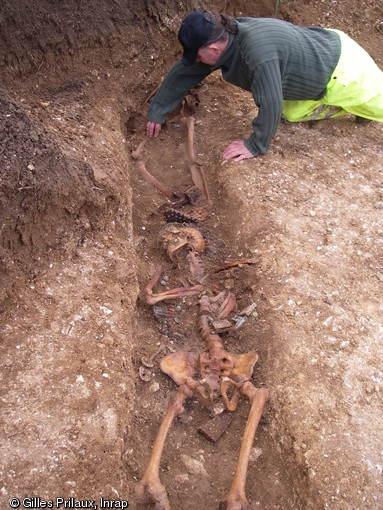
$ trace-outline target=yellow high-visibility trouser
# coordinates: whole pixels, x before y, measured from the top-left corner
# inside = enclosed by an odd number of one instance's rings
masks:
[[[368,53],[353,40],[341,31],[333,30],[339,34],[341,41],[341,53],[339,61],[328,83],[326,94],[319,100],[284,100],[283,114],[287,121],[294,122],[325,119],[337,117],[348,113],[368,119],[383,122],[383,73]]]

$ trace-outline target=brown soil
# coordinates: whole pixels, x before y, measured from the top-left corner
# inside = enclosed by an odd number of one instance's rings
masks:
[[[206,6],[205,2],[146,1],[35,2],[3,0],[0,14],[1,212],[0,277],[1,327],[1,508],[8,508],[11,497],[53,500],[57,497],[93,500],[100,506],[100,497],[129,501],[129,508],[144,508],[135,503],[134,486],[143,473],[174,383],[160,371],[159,362],[166,352],[181,350],[200,352],[203,348],[198,331],[197,297],[164,305],[154,314],[142,292],[159,263],[164,266],[164,286],[173,287],[188,279],[183,259],[171,263],[157,238],[165,220],[159,208],[169,200],[140,177],[130,152],[143,140],[147,98],[180,52],[176,34],[181,18],[192,8]],[[217,74],[208,78],[196,115],[196,151],[202,161],[212,199],[206,220],[199,224],[208,246],[203,258],[210,290],[232,290],[241,309],[255,301],[257,314],[222,336],[226,350],[236,353],[255,351],[260,357],[253,376],[254,385],[268,387],[270,396],[256,436],[247,479],[247,494],[252,509],[379,509],[383,495],[383,419],[382,290],[383,126],[377,123],[355,124],[353,117],[311,124],[281,124],[268,154],[251,161],[222,163],[222,150],[230,141],[248,136],[255,107],[249,94],[228,85]],[[249,405],[242,399],[226,432],[215,445],[196,432],[220,406],[219,401],[210,410],[191,399],[169,433],[159,472],[173,509],[198,508],[202,510],[217,508],[232,480]],[[345,30],[364,46],[382,68],[383,7],[377,2],[291,0],[280,5],[277,16],[301,24],[318,24]],[[192,185],[186,157],[186,131],[174,114],[158,139],[147,142],[142,154],[148,169],[171,190],[183,191]],[[275,2],[218,1],[215,6],[232,14],[274,16]],[[150,356],[161,343],[166,347],[156,358],[147,383],[139,378],[141,356]],[[225,261],[252,258],[257,262],[214,274],[213,268]]]

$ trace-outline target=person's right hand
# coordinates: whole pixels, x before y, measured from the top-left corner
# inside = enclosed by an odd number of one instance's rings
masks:
[[[149,138],[158,136],[161,130],[161,125],[160,123],[156,123],[148,120],[146,124],[146,131],[147,135]]]

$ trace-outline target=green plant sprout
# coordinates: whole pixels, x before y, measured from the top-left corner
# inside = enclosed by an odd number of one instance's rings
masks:
[[[277,17],[279,6],[282,2],[283,4],[283,0],[276,0],[275,11],[275,18]]]

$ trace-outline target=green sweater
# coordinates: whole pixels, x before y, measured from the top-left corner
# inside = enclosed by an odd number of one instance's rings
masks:
[[[146,119],[159,123],[163,123],[167,114],[179,104],[187,93],[213,71],[220,69],[225,80],[252,93],[255,102],[259,109],[258,115],[252,122],[253,132],[245,142],[245,146],[254,156],[267,152],[271,141],[276,132],[281,118],[284,100],[318,100],[325,94],[328,82],[339,60],[341,49],[340,39],[337,33],[323,28],[297,26],[285,21],[275,19],[242,17],[237,19],[238,32],[230,37],[229,45],[214,67],[199,62],[189,67],[183,66],[180,60],[171,68],[151,102]]]

